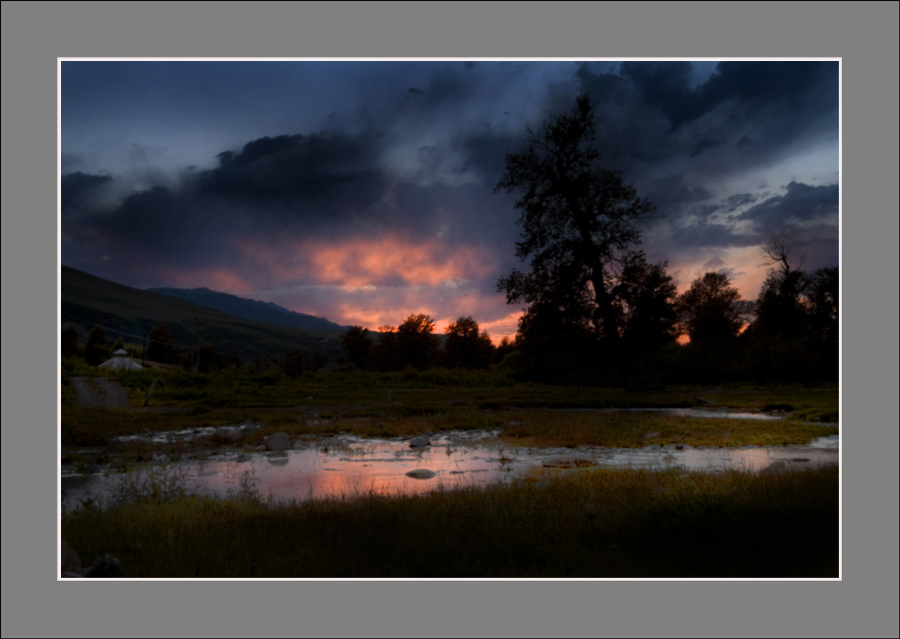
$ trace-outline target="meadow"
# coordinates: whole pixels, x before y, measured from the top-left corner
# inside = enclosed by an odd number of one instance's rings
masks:
[[[708,388],[673,387],[630,394],[618,389],[516,383],[499,371],[446,371],[369,373],[340,368],[292,379],[275,370],[258,372],[229,370],[206,374],[154,370],[104,373],[127,388],[132,409],[79,408],[67,383],[70,377],[99,375],[101,371],[64,359],[62,374],[62,463],[78,467],[118,460],[125,479],[111,500],[62,515],[62,536],[87,565],[94,556],[110,553],[119,559],[129,577],[455,578],[654,577],[838,577],[839,475],[836,468],[758,476],[739,472],[703,473],[673,469],[659,472],[625,469],[536,470],[507,485],[392,496],[361,493],[302,501],[274,501],[259,495],[249,477],[224,498],[186,492],[173,465],[158,467],[150,488],[128,483],[129,472],[161,454],[172,457],[234,444],[213,438],[201,443],[114,442],[113,437],[254,421],[263,424],[240,444],[251,451],[273,432],[287,432],[293,440],[312,440],[332,434],[350,433],[364,437],[406,437],[450,430],[495,430],[502,445],[512,447],[645,446],[652,431],[653,443],[716,447],[800,445],[836,432],[839,394],[837,385]],[[680,417],[649,413],[567,411],[574,408],[699,407],[745,411],[777,411],[784,418],[774,421]]]

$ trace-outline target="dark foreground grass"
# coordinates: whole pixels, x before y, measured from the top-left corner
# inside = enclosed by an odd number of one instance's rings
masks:
[[[236,409],[305,407],[344,413],[370,414],[375,412],[397,417],[441,412],[453,405],[478,409],[523,408],[608,408],[612,407],[631,408],[708,406],[737,409],[764,409],[768,406],[792,407],[791,417],[808,421],[837,421],[839,393],[837,384],[777,386],[675,387],[629,393],[619,388],[561,386],[515,382],[503,371],[430,370],[383,373],[335,370],[313,373],[292,379],[276,371],[262,373],[228,370],[199,374],[168,370],[110,371],[88,366],[73,360],[64,360],[62,369],[63,405],[71,404],[72,398],[69,379],[76,376],[108,376],[126,388],[132,406],[168,407],[172,406],[203,409]]]
[[[130,577],[389,578],[718,577],[839,577],[839,485],[837,468],[760,477],[738,472],[711,474],[689,472],[593,469],[536,474],[508,486],[440,492],[420,496],[384,497],[371,494],[306,502],[270,503],[258,498],[248,483],[230,499],[189,496],[169,485],[154,493],[120,493],[118,501],[106,507],[84,509],[62,516],[62,538],[86,561],[108,552],[118,558]]]

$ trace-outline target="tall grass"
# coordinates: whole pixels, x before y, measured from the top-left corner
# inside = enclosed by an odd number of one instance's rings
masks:
[[[437,490],[432,494],[385,497],[368,493],[303,502],[270,502],[253,493],[252,477],[228,499],[140,490],[105,507],[76,511],[62,516],[62,537],[82,556],[110,552],[119,559],[130,577],[162,577],[566,577],[837,577],[838,568],[838,469],[758,476],[736,472],[709,474],[691,472],[593,469],[536,473],[510,485],[497,485],[484,489]]]

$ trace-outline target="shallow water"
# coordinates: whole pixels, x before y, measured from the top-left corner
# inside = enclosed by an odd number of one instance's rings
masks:
[[[737,419],[746,419],[768,421],[782,419],[784,413],[769,412],[733,412],[722,409],[676,408],[609,408],[605,409],[589,408],[572,408],[568,409],[556,409],[561,411],[613,413],[624,412],[651,412],[680,417],[724,418]]]
[[[239,486],[242,478],[249,479],[261,495],[290,500],[373,492],[380,494],[421,493],[437,489],[484,485],[512,480],[535,467],[567,467],[587,465],[612,468],[639,468],[662,469],[675,466],[691,470],[717,471],[734,469],[759,472],[780,461],[787,468],[819,468],[839,465],[839,435],[821,438],[806,446],[721,448],[701,448],[651,445],[638,449],[583,447],[575,449],[524,449],[499,446],[495,432],[454,431],[431,437],[431,446],[412,450],[407,439],[367,439],[351,436],[325,438],[316,445],[277,453],[227,452],[211,456],[204,460],[186,460],[167,467],[184,476],[189,490],[199,492],[210,491],[223,497]],[[89,475],[68,474],[64,472],[61,483],[64,494],[63,510],[79,508],[85,497],[105,499],[123,475],[97,473]]]

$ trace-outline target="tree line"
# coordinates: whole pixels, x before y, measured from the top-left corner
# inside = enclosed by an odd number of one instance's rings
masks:
[[[495,347],[487,331],[481,329],[476,321],[470,316],[461,316],[445,330],[443,345],[435,332],[435,322],[428,314],[411,314],[397,327],[386,325],[379,328],[374,334],[366,328],[354,325],[341,337],[346,356],[346,363],[364,370],[381,371],[392,371],[412,368],[420,371],[435,367],[477,369],[487,369],[515,349],[512,342],[505,337],[499,347]]]
[[[520,213],[521,240],[516,243],[516,255],[530,267],[499,278],[497,286],[511,304],[525,308],[514,340],[504,339],[497,348],[471,316],[461,316],[446,329],[443,344],[434,333],[435,321],[427,314],[410,314],[398,327],[382,326],[375,333],[355,325],[340,337],[346,356],[335,363],[372,371],[419,370],[435,367],[483,369],[501,365],[518,379],[551,383],[612,385],[632,389],[670,383],[717,384],[741,381],[814,383],[839,379],[839,266],[804,272],[789,232],[774,232],[761,247],[762,264],[771,268],[756,302],[743,300],[724,270],[700,274],[683,294],[678,295],[666,262],[650,263],[641,247],[642,225],[659,218],[656,207],[623,181],[622,173],[604,166],[596,146],[596,109],[586,94],[578,97],[572,109],[528,131],[528,144],[523,150],[506,155],[506,169],[494,190],[520,194],[514,206]],[[326,355],[295,350],[278,361],[283,373],[294,376],[324,368],[329,362]],[[186,358],[163,325],[151,331],[147,358],[163,362]],[[210,344],[199,348],[201,369],[230,364]],[[107,338],[92,333],[84,352],[90,362],[97,359]],[[63,335],[63,356],[72,336]],[[685,345],[677,341],[682,335],[690,339]]]
[[[517,369],[521,378],[560,383],[596,383],[635,388],[660,383],[718,383],[742,380],[811,382],[838,379],[838,308],[839,274],[837,265],[806,273],[797,266],[790,233],[774,233],[762,247],[764,264],[772,267],[756,303],[744,301],[723,270],[700,275],[679,297],[665,262],[651,264],[640,247],[643,225],[659,218],[656,208],[622,180],[622,173],[604,166],[596,146],[596,108],[585,93],[576,99],[574,108],[528,131],[528,144],[523,150],[506,155],[506,169],[494,190],[520,194],[514,208],[520,212],[521,240],[516,243],[516,256],[531,263],[526,271],[515,270],[498,281],[498,290],[507,294],[507,303],[526,305],[516,338]],[[684,347],[675,340],[683,334],[691,339]]]

